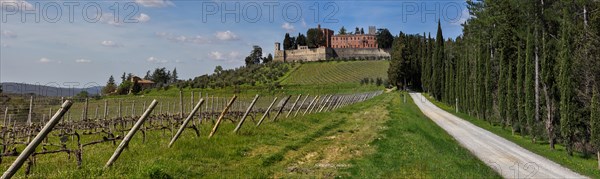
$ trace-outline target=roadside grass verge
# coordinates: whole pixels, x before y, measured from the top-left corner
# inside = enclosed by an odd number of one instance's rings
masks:
[[[499,125],[494,125],[482,119],[477,118],[461,112],[456,113],[455,108],[442,102],[437,101],[427,94],[422,94],[428,98],[427,99],[440,108],[452,114],[470,122],[475,125],[491,132],[517,144],[518,145],[532,152],[542,156],[578,173],[595,178],[600,178],[600,171],[597,169],[598,165],[596,158],[592,157],[586,157],[581,153],[575,152],[573,157],[567,155],[565,147],[559,143],[555,145],[555,150],[551,149],[547,141],[539,141],[533,144],[530,136],[524,136],[524,137],[517,133],[513,135],[511,130],[508,128],[504,129]]]
[[[348,175],[358,178],[501,178],[498,174],[473,155],[466,149],[462,147],[448,134],[441,128],[421,113],[410,97],[406,98],[405,104],[400,96],[408,94],[395,92],[385,95],[392,100],[386,101],[386,107],[389,112],[389,119],[384,123],[382,132],[369,144],[376,147],[376,152],[361,158],[352,160],[353,167],[347,169]]]

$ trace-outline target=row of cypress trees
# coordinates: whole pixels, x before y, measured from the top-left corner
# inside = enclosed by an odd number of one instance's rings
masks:
[[[480,1],[467,1],[469,13],[472,17],[463,24],[463,34],[455,39],[444,39],[439,21],[435,39],[421,35],[406,35],[401,33],[395,40],[391,53],[392,58],[389,73],[390,83],[400,88],[408,87],[415,90],[419,89],[429,93],[438,100],[456,106],[461,111],[512,131],[514,135],[520,135],[530,138],[532,142],[548,141],[550,147],[554,149],[557,143],[564,145],[569,156],[576,152],[587,155],[600,150],[600,113],[598,95],[600,87],[600,3],[596,0],[536,0],[530,1],[512,0],[502,1],[482,0]],[[416,37],[417,42],[408,41],[411,37]],[[405,65],[414,63],[419,65]],[[418,54],[413,56],[405,54]]]

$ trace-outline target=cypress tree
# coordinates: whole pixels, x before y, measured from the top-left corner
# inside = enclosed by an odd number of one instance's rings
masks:
[[[432,77],[433,81],[432,82],[433,86],[432,89],[434,97],[438,100],[442,100],[442,94],[444,90],[444,66],[445,58],[444,39],[442,33],[441,24],[439,20],[438,21],[438,26],[436,38],[435,51],[433,58],[433,66]]]
[[[453,68],[454,58],[448,57],[447,56],[442,63],[444,63],[444,69],[445,73],[444,78],[444,90],[443,94],[445,101],[446,102],[452,104],[450,105],[454,105],[454,101],[455,99],[453,91],[454,90],[453,85],[454,76],[455,74]],[[456,47],[453,46],[455,45],[451,45],[453,41],[448,41],[448,43],[449,47],[446,49],[450,49],[450,52],[446,54],[451,54],[451,50]]]
[[[486,61],[487,53],[486,55],[487,50],[482,50],[480,40],[477,48],[478,49],[475,53],[475,66],[479,69],[475,71],[474,77],[476,82],[477,80],[479,85],[473,87],[475,96],[474,103],[477,106],[473,106],[478,116],[483,116],[484,119],[489,120],[486,116],[486,110],[488,109],[488,105],[486,102],[487,94],[489,91],[488,85],[489,79],[487,78],[488,70],[492,70],[487,68],[489,63],[490,62]]]
[[[525,59],[525,100],[524,98],[525,106],[526,123],[527,133],[532,136],[532,141],[536,134],[533,132],[534,128],[535,116],[534,112],[535,110],[534,97],[535,99],[534,92],[534,79],[533,48],[534,50],[533,43],[534,43],[532,35],[528,33],[525,54],[526,58]]]
[[[597,153],[596,154],[598,158],[598,167],[600,170],[600,104],[598,90],[597,88],[594,88],[593,93],[593,95],[590,106],[590,122],[591,142],[592,146],[596,149]]]
[[[516,92],[515,87],[516,87],[514,75],[513,70],[513,64],[512,60],[508,60],[507,79],[506,81],[507,91],[506,90],[507,96],[506,115],[507,121],[511,127],[513,136],[518,126],[517,122],[516,111],[516,105],[515,105],[517,101],[515,96]]]
[[[484,62],[486,70],[484,79],[485,83],[485,88],[484,92],[485,94],[485,98],[482,98],[483,102],[484,104],[485,102],[485,114],[484,118],[488,120],[489,121],[491,121],[491,113],[493,105],[493,95],[492,93],[493,89],[493,85],[491,79],[492,73],[492,69],[491,58],[490,54],[487,54],[487,49],[484,56],[485,61]]]
[[[560,74],[559,78],[561,98],[560,99],[560,112],[561,118],[560,120],[561,132],[566,149],[569,155],[573,155],[573,146],[575,138],[575,128],[577,123],[575,113],[574,97],[575,99],[574,90],[575,86],[573,82],[572,71],[572,61],[571,46],[569,37],[570,33],[570,28],[568,20],[569,14],[564,8],[563,13],[563,21],[561,29],[561,34],[559,58],[560,62]]]
[[[497,95],[498,103],[498,110],[499,114],[498,115],[499,119],[498,119],[501,124],[503,129],[506,127],[506,120],[505,122],[506,116],[506,83],[506,79],[507,65],[505,64],[505,60],[501,57],[503,57],[503,52],[504,51],[500,50],[499,61],[499,74]]]
[[[432,91],[434,80],[433,72],[434,70],[434,52],[434,47],[435,41],[431,38],[431,34],[429,32],[428,35],[428,45],[427,47],[428,55],[427,57],[429,62],[428,63],[428,72],[427,70],[428,76],[428,92],[433,93],[433,89]]]
[[[421,52],[421,77],[422,89],[424,92],[428,92],[428,88],[425,86],[430,82],[428,81],[429,77],[428,73],[429,67],[428,62],[429,64],[428,53],[429,53],[427,50],[428,45],[425,33],[423,33],[423,36],[421,40],[422,41]]]
[[[519,45],[518,50],[517,66],[516,75],[516,93],[515,97],[517,98],[517,103],[516,107],[517,113],[517,118],[516,122],[518,125],[518,129],[521,135],[524,136],[525,132],[523,128],[526,119],[524,107],[525,103],[524,101],[525,97],[524,92],[524,62],[523,53],[520,46]]]

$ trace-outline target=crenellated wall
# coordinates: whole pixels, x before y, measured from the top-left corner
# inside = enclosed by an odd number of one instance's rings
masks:
[[[353,59],[351,58],[360,59],[389,59],[390,55],[388,51],[382,49],[374,48],[337,48],[333,49],[334,54],[331,55],[334,57],[338,59]]]

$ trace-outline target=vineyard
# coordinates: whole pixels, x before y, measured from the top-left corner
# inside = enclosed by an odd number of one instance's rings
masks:
[[[387,78],[387,70],[389,66],[389,61],[350,61],[346,62],[342,61],[333,61],[331,62],[323,62],[305,63],[298,67],[288,76],[284,76],[282,80],[282,84],[298,85],[321,84],[334,84],[357,83],[366,78],[374,80],[379,78],[385,81]]]
[[[179,97],[154,99],[149,97],[95,100],[88,99],[30,98],[28,112],[15,112],[14,106],[5,106],[2,133],[2,153],[0,161],[5,170],[11,162],[3,177],[9,177],[13,175],[24,176],[37,172],[54,176],[57,171],[51,171],[51,167],[47,167],[38,163],[54,165],[58,162],[62,165],[72,166],[84,170],[102,166],[89,166],[99,162],[109,160],[103,167],[109,170],[114,163],[119,163],[118,159],[121,152],[148,155],[147,153],[137,153],[136,147],[147,145],[178,147],[176,141],[180,138],[199,137],[206,136],[209,140],[227,132],[241,136],[252,135],[255,130],[266,129],[265,125],[289,118],[293,118],[315,113],[330,111],[380,95],[380,91],[353,94],[307,95],[244,96],[220,97],[191,93],[187,96],[180,92]],[[273,155],[261,161],[266,165],[280,159],[281,155]],[[141,144],[127,145],[132,140],[141,140]],[[114,154],[108,158],[105,152],[114,150]],[[92,151],[105,151],[100,154]],[[24,111],[25,108],[19,108],[18,111]],[[122,160],[133,160],[126,157]]]

